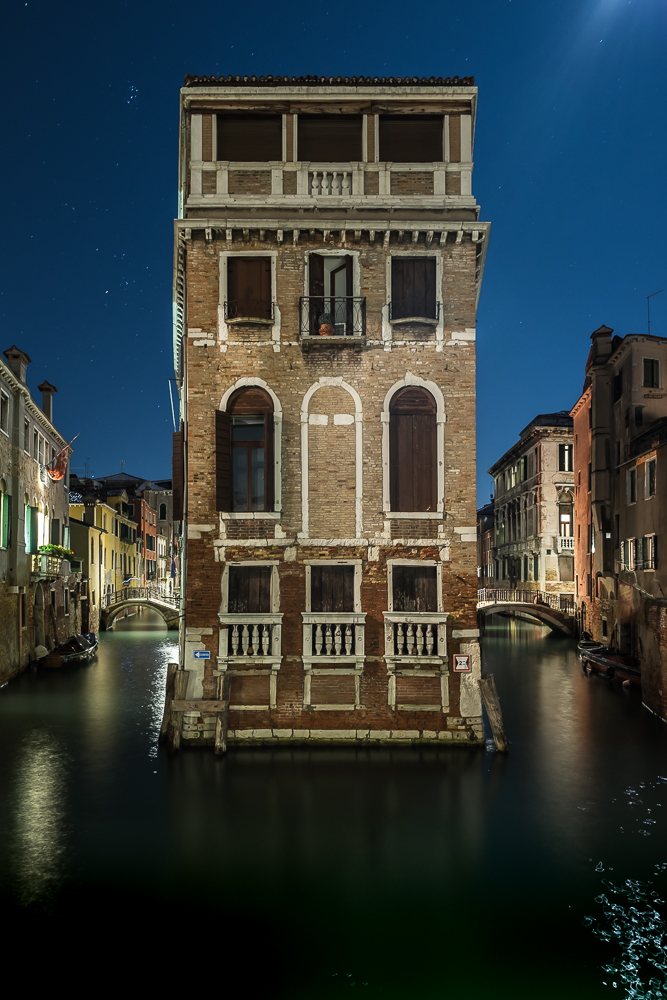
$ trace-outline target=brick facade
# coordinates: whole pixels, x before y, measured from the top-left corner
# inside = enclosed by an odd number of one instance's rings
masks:
[[[296,210],[305,193],[277,205],[211,204],[206,225],[199,221],[196,196],[175,227],[184,318],[178,374],[184,378],[181,402],[185,433],[186,487],[185,619],[181,658],[190,675],[187,697],[215,697],[220,675],[231,674],[230,740],[234,741],[398,739],[457,742],[481,741],[481,702],[475,681],[480,671],[477,619],[475,464],[475,322],[488,224],[465,221],[471,199],[448,199],[443,187],[439,206],[409,207],[410,220],[397,224],[383,204],[374,221],[353,221],[355,212],[364,215],[363,203],[331,202],[352,220],[343,225],[312,215],[312,203]],[[273,400],[276,494],[273,509],[246,515],[217,509],[216,411],[226,411],[235,390],[246,385],[261,387]],[[403,386],[421,387],[437,404],[438,473],[437,506],[426,513],[393,511],[389,499],[390,402]],[[350,255],[355,295],[365,298],[365,331],[356,337],[304,337],[300,299],[308,294],[310,254]],[[225,270],[230,255],[264,255],[272,258],[273,323],[226,323],[224,297]],[[389,322],[391,257],[436,258],[438,321],[428,325]],[[227,596],[231,569],[250,563],[271,565],[271,613],[248,626],[228,611]],[[337,622],[310,610],[309,581],[321,562],[354,566],[355,606]],[[392,613],[392,566],[428,567],[437,582],[437,608],[421,615]],[[210,722],[185,717],[184,738],[199,741],[211,737]],[[391,198],[400,210],[402,177],[422,185],[422,173],[407,172],[392,179]],[[471,675],[452,672],[453,653],[470,654]],[[433,172],[425,172],[424,193],[433,195]],[[187,109],[198,92],[185,89],[182,95]],[[193,658],[196,649],[209,650],[210,661]],[[449,97],[449,88],[439,88],[430,98]],[[185,113],[191,135],[199,129]],[[247,226],[230,215],[249,215]]]

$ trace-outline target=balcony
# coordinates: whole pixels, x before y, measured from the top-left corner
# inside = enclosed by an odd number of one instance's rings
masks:
[[[574,537],[559,536],[558,541],[558,553],[574,553]]]
[[[303,613],[303,660],[313,664],[337,662],[357,663],[363,661],[365,649],[364,640],[366,613],[330,613]]]
[[[33,554],[31,557],[31,577],[35,580],[41,579],[52,580],[62,576],[68,576],[71,570],[69,561],[63,559],[59,556],[48,555],[44,554]]]
[[[235,614],[220,614],[219,619],[222,629],[220,644],[220,657],[231,663],[279,663],[281,658],[281,632],[282,614],[243,613]]]
[[[324,346],[360,342],[364,339],[366,330],[366,297],[340,296],[310,296],[300,298],[300,334],[303,343],[312,343]]]
[[[403,613],[385,612],[385,660],[394,664],[405,663],[431,665],[446,665],[446,621],[449,613],[437,612]]]
[[[352,171],[348,168],[308,170],[308,186],[309,194],[314,197],[349,197],[352,193]]]

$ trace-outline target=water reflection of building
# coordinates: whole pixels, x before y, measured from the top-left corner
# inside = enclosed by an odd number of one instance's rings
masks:
[[[537,415],[520,434],[520,439],[488,471],[494,478],[495,547],[493,555],[495,583],[497,587],[544,591],[555,594],[570,594],[574,592],[573,444],[572,419],[568,411]]]
[[[659,539],[667,537],[667,396],[666,388],[667,338],[644,335],[613,336],[613,330],[603,325],[591,335],[592,345],[586,362],[583,393],[571,411],[574,419],[575,505],[576,541],[575,553],[576,599],[582,613],[582,627],[598,638],[641,660],[643,701],[654,711],[667,719],[667,562],[659,559]]]

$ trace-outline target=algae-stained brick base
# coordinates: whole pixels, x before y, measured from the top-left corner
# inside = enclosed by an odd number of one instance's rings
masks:
[[[182,665],[191,671],[186,698],[216,698],[224,685],[229,694],[229,743],[468,744],[482,741],[476,561],[475,468],[475,335],[477,306],[489,230],[471,193],[473,121],[477,94],[473,81],[306,81],[189,79],[182,92],[181,169],[183,211],[175,226],[175,357],[180,389],[182,427],[175,439],[175,474],[184,467],[185,555]],[[182,742],[195,746],[212,742],[215,718],[185,713]],[[454,671],[454,654],[465,654],[463,673]]]

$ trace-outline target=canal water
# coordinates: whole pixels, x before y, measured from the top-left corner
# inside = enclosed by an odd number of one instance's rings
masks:
[[[0,886],[5,966],[23,969],[32,988],[53,985],[172,993],[318,1000],[347,994],[411,1000],[541,1000],[667,996],[665,953],[667,878],[667,726],[644,710],[636,694],[583,674],[572,643],[528,624],[500,618],[487,629],[483,649],[484,669],[495,674],[511,745],[506,758],[484,748],[232,750],[220,761],[209,751],[185,751],[171,759],[157,743],[167,663],[176,657],[175,636],[146,612],[101,635],[98,660],[87,666],[59,671],[33,670],[0,690]]]

